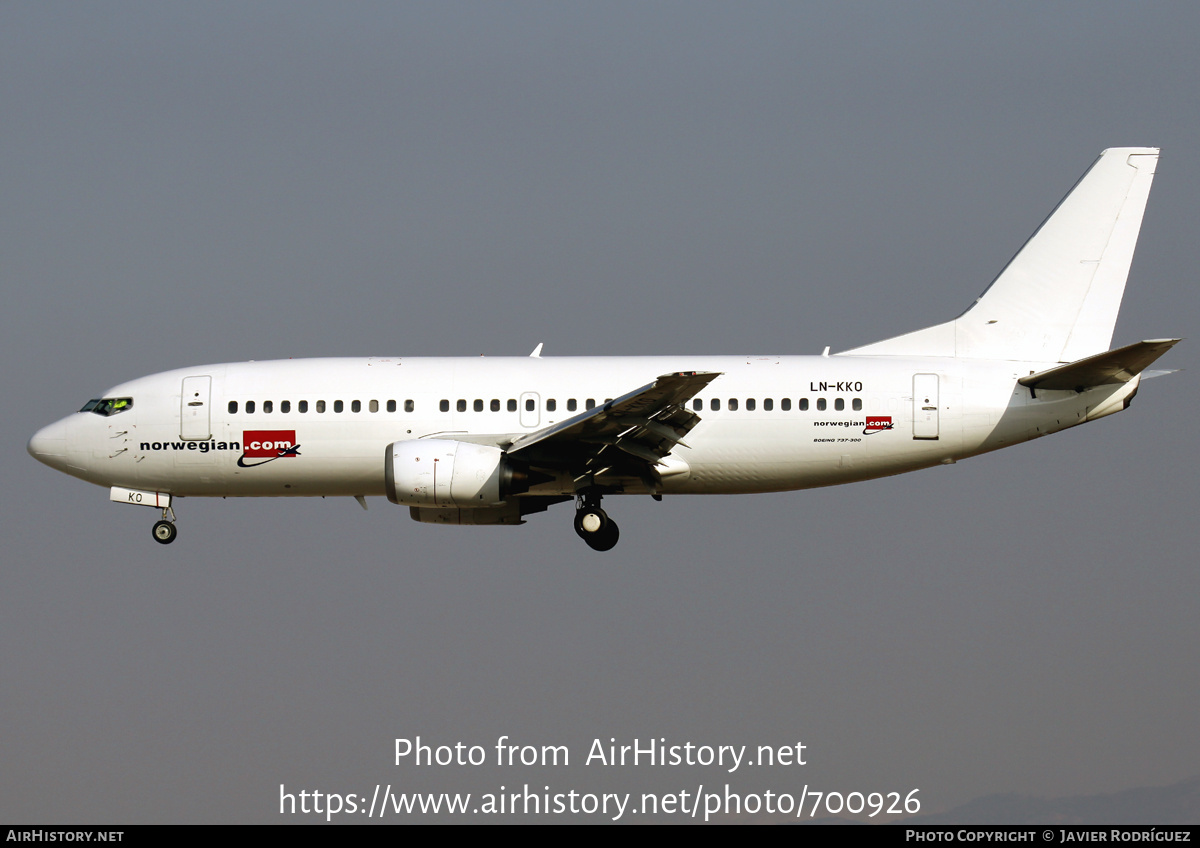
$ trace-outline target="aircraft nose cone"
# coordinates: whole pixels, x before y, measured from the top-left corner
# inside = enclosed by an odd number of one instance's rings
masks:
[[[61,470],[66,465],[67,457],[67,437],[68,425],[65,418],[43,428],[33,435],[27,445],[27,451],[36,459],[50,466]]]

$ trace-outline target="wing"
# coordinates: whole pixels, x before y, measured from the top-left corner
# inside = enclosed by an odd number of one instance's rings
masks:
[[[545,429],[518,437],[507,447],[507,453],[537,466],[567,469],[577,481],[603,474],[640,478],[655,495],[662,480],[659,468],[663,459],[678,445],[687,446],[682,440],[700,420],[700,416],[685,407],[686,402],[718,376],[720,372],[678,372],[658,377],[654,382]]]

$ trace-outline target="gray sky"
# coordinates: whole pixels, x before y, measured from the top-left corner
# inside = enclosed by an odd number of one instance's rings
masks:
[[[1170,783],[1199,772],[1196,456],[1188,434],[1200,411],[1190,372],[1146,383],[1130,411],[1055,437],[946,468],[835,489],[765,496],[613,500],[622,544],[604,557],[578,543],[565,505],[514,529],[424,527],[380,498],[364,513],[352,500],[188,500],[179,506],[180,539],[167,549],[150,540],[151,512],[110,505],[104,491],[37,465],[23,450],[28,436],[118,381],[205,362],[331,355],[522,355],[544,341],[547,354],[808,353],[842,349],[951,318],[967,306],[1104,147],[1153,144],[1164,148],[1114,343],[1195,334],[1200,11],[1191,5],[1021,4],[54,3],[0,5],[0,278],[4,395],[11,400],[0,460],[4,564],[0,584],[0,819],[53,822],[277,822],[279,788],[366,793],[378,782],[410,790],[487,792],[524,783],[559,791],[670,791],[728,782],[737,791],[919,791],[926,812],[990,793],[1083,794]],[[592,739],[806,746],[806,767],[742,770],[583,767]],[[394,737],[491,746],[502,733],[522,743],[569,745],[569,768],[393,767]],[[1163,360],[1164,367],[1191,368],[1190,339]]]

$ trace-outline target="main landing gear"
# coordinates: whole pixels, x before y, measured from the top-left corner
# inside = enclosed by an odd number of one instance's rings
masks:
[[[171,506],[162,510],[162,519],[158,521],[153,525],[152,534],[155,541],[161,544],[169,544],[174,541],[177,535],[177,529],[175,525],[175,515]]]
[[[594,550],[607,551],[615,547],[619,539],[619,527],[600,506],[600,495],[583,495],[579,500],[574,521],[575,532]]]

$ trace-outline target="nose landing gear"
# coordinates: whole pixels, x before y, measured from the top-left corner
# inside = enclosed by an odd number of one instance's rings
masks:
[[[175,515],[171,507],[167,507],[162,510],[162,519],[158,521],[153,525],[152,534],[155,541],[161,544],[169,544],[174,541],[177,535],[177,529],[175,525]]]
[[[585,495],[580,498],[574,521],[575,532],[594,550],[607,551],[615,547],[619,539],[619,527],[600,506],[600,495]]]

